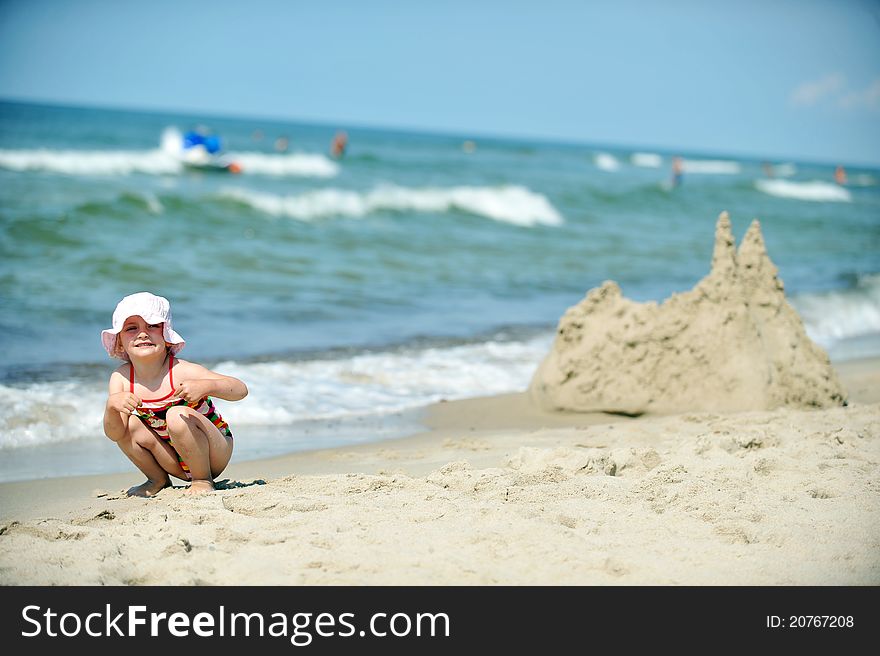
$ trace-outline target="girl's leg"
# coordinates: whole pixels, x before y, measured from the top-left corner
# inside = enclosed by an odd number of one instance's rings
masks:
[[[174,448],[189,467],[192,481],[189,491],[194,492],[210,491],[214,489],[213,479],[223,471],[231,458],[233,446],[232,438],[227,437],[202,414],[186,406],[174,406],[167,411],[166,418],[168,429]]]
[[[129,417],[126,435],[117,443],[122,451],[147,478],[145,483],[131,488],[126,492],[132,496],[150,497],[171,484],[169,473],[186,481],[186,476],[179,464],[173,449],[161,439],[136,416]]]

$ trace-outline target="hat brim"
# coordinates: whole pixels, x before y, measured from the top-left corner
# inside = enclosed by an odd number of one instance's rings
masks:
[[[160,317],[157,322],[155,317],[142,317],[147,323],[163,323],[163,336],[166,343],[170,344],[169,350],[175,355],[185,347],[185,340],[175,331],[169,328],[167,324]],[[121,330],[121,326],[119,330],[109,329],[102,330],[102,343],[108,354],[112,357],[128,361],[131,359],[123,351],[121,355],[115,352],[116,341],[118,334]]]

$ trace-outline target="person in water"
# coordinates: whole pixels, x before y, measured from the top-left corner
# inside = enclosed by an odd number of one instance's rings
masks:
[[[216,409],[211,397],[232,401],[243,399],[249,391],[241,380],[214,372],[200,365],[176,357],[186,342],[173,328],[170,304],[166,298],[145,291],[124,297],[117,305],[112,318],[112,327],[102,332],[102,343],[109,355],[126,361],[111,374],[103,422],[105,433],[147,478],[145,482],[128,490],[130,496],[150,497],[171,485],[170,475],[190,483],[187,493],[206,493],[214,490],[214,480],[229,463],[233,449],[233,434]]]
[[[348,139],[347,133],[343,131],[338,131],[331,142],[330,153],[335,158],[341,158],[345,153],[347,147]]]
[[[681,157],[675,156],[672,160],[672,176],[671,185],[673,188],[677,187],[681,184],[683,177],[683,162]]]

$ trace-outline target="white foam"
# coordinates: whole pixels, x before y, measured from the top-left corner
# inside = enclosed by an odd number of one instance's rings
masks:
[[[235,404],[224,404],[221,413],[233,424],[277,425],[307,420],[345,418],[356,416],[382,416],[439,401],[525,390],[537,365],[549,347],[553,335],[545,335],[525,341],[509,342],[490,341],[478,344],[362,354],[348,359],[246,364],[229,362],[217,364],[214,370],[246,380],[250,391],[247,398]]]
[[[630,159],[632,164],[636,166],[650,168],[658,168],[662,166],[663,159],[659,154],[651,153],[633,153]]]
[[[106,401],[106,381],[96,382],[91,385],[68,381],[64,382],[31,384],[25,387],[13,387],[0,385],[0,406],[4,411],[0,418],[0,449],[13,448],[83,439],[104,439],[102,426],[103,408]]]
[[[214,399],[219,411],[235,431],[238,426],[276,426],[327,419],[377,418],[444,399],[454,399],[524,390],[538,363],[549,347],[552,333],[522,341],[502,342],[494,341],[456,346],[367,353],[344,359],[321,359],[309,361],[281,361],[253,364],[226,362],[212,366],[213,370],[240,378],[248,384],[249,396],[235,403]],[[102,425],[103,408],[106,401],[106,379],[87,384],[79,381],[33,384],[21,387],[0,386],[0,450],[75,440],[104,440]]]
[[[599,169],[611,172],[616,171],[620,169],[620,163],[615,157],[607,153],[597,153],[594,157],[594,163]]]
[[[176,127],[170,126],[164,129],[160,137],[160,150],[170,156],[177,157],[183,152],[183,137],[180,131]]]
[[[407,188],[395,186],[382,186],[367,192],[358,192],[331,188],[287,196],[256,192],[247,189],[233,188],[223,189],[223,196],[234,199],[273,216],[284,216],[303,221],[332,217],[362,217],[379,210],[434,212],[464,211],[498,221],[523,226],[532,226],[538,224],[555,226],[563,223],[563,218],[546,197],[521,186],[429,188]]]
[[[74,175],[128,175],[134,173],[143,173],[157,175],[177,175],[184,171],[184,162],[194,159],[182,150],[182,134],[175,128],[169,127],[162,132],[159,149],[138,151],[80,150],[0,150],[0,167],[20,171],[44,171]],[[336,176],[340,169],[339,165],[320,154],[296,153],[281,155],[243,152],[224,155],[222,160],[240,163],[244,174],[255,175],[289,176],[326,178]],[[212,158],[204,152],[200,162],[197,158],[190,163],[209,163]]]
[[[0,167],[20,171],[46,171],[74,175],[126,175],[137,172],[158,175],[179,174],[183,169],[181,162],[163,150],[141,151],[73,151],[38,149],[36,150],[0,150]]]
[[[684,172],[692,174],[722,174],[727,175],[740,173],[742,166],[738,163],[733,161],[715,160],[688,160],[686,159],[682,161],[682,167]]]
[[[792,297],[791,302],[798,311],[804,321],[807,332],[813,340],[827,347],[840,340],[874,334],[880,334],[880,274],[860,276],[856,288],[815,294],[808,294]]]
[[[239,153],[229,153],[228,158],[241,165],[243,174],[254,174],[280,176],[295,176],[329,178],[338,175],[341,166],[320,154],[297,153],[285,154],[265,154],[253,152],[241,152]]]
[[[851,194],[848,190],[836,184],[821,181],[803,182],[796,182],[785,180],[766,180],[762,179],[755,182],[756,189],[768,194],[779,197],[810,201],[851,202]]]

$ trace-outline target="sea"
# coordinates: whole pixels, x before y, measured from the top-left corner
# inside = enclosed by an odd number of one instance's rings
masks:
[[[100,330],[110,327],[114,306],[126,294],[147,290],[170,299],[176,329],[188,342],[181,356],[245,381],[251,393],[242,402],[216,402],[235,435],[235,461],[385,439],[418,432],[421,409],[437,401],[523,391],[551,344],[560,315],[605,280],[616,280],[630,299],[659,301],[691,287],[709,271],[716,218],[727,209],[739,240],[756,217],[791,302],[803,318],[808,334],[837,361],[880,355],[880,170],[846,165],[846,185],[835,182],[835,162],[746,159],[726,154],[381,129],[357,126],[97,109],[0,102],[0,482],[130,470],[134,468],[101,431],[109,374],[118,364],[101,347]],[[180,162],[181,135],[193,129],[218,137],[224,154],[241,172],[194,169]],[[329,146],[340,130],[349,137],[344,154],[332,156]],[[672,185],[672,159],[683,160],[681,183]]]

